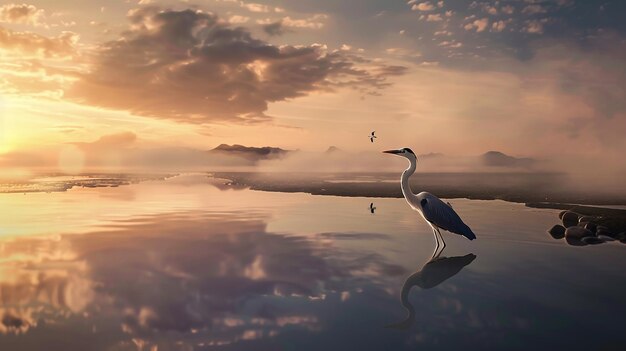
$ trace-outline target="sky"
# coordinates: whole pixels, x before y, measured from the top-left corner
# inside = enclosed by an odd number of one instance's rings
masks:
[[[518,157],[533,157],[564,171],[599,173],[619,179],[626,173],[622,152],[626,149],[626,23],[622,17],[626,10],[624,1],[562,0],[437,1],[395,0],[289,0],[90,1],[45,0],[0,4],[0,164],[17,172],[52,164],[62,172],[80,172],[85,158],[97,157],[102,165],[120,166],[122,157],[131,150],[148,150],[152,159],[159,150],[209,150],[222,143],[277,147],[319,153],[331,146],[361,154],[408,146],[420,154],[435,152],[454,156],[477,155],[493,149]],[[366,137],[374,129],[379,137],[373,145]]]

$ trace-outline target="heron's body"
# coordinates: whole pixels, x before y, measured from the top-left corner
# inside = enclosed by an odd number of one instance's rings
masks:
[[[439,229],[443,229],[450,232],[464,236],[470,240],[477,238],[470,228],[463,222],[459,216],[450,205],[445,203],[437,197],[427,192],[421,192],[416,195],[412,191],[409,184],[409,179],[416,169],[417,159],[414,153],[409,148],[405,148],[398,150],[384,151],[390,153],[405,157],[409,162],[409,167],[402,173],[401,180],[401,187],[404,197],[411,208],[419,212],[420,214],[431,227],[439,246],[439,238],[445,248],[445,243]]]

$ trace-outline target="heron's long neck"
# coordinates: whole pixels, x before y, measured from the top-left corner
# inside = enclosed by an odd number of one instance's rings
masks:
[[[410,166],[402,173],[401,180],[401,188],[404,196],[406,200],[410,203],[417,203],[417,197],[413,193],[410,187],[409,180],[410,176],[415,172],[416,168],[416,161],[409,159]]]
[[[408,312],[407,320],[408,319],[414,319],[416,313],[414,308],[409,299],[409,293],[412,287],[413,286],[406,286],[408,287],[403,287],[403,289],[401,293],[401,303],[403,306]]]
[[[408,313],[406,318],[400,322],[389,326],[398,329],[407,329],[412,326],[415,320],[416,312],[413,306],[409,300],[409,294],[411,289],[414,285],[412,281],[415,279],[416,274],[419,275],[420,273],[418,272],[409,277],[404,284],[401,291],[401,300],[402,306],[406,309]]]

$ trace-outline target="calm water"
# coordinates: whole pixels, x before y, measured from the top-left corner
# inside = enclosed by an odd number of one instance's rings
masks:
[[[401,199],[344,198],[225,189],[204,176],[186,176],[113,188],[77,188],[60,193],[0,194],[0,350],[411,350],[508,349],[577,350],[626,349],[626,244],[573,247],[549,237],[544,231],[558,221],[557,211],[533,209],[500,201],[451,200],[454,207],[479,236],[474,242],[444,232],[447,247],[439,260],[429,262],[435,243],[429,228]],[[373,215],[368,207],[372,201],[377,209]]]

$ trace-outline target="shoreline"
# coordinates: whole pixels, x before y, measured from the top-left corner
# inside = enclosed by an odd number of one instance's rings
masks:
[[[456,178],[456,184],[442,184],[439,179],[430,179],[430,185],[420,181],[428,180],[429,175],[422,175],[411,180],[413,189],[423,189],[443,199],[498,200],[523,204],[527,207],[544,209],[567,210],[583,215],[601,217],[603,224],[617,232],[626,232],[626,210],[599,206],[622,205],[626,204],[626,199],[619,196],[609,197],[605,195],[593,197],[586,194],[568,193],[558,187],[550,180],[540,179],[529,183],[524,181],[511,182],[510,175],[473,175],[478,176],[502,178],[503,183],[475,182],[459,187],[460,179]],[[326,179],[314,178],[307,178],[305,174],[292,178],[280,178],[254,173],[232,173],[221,172],[209,174],[209,178],[226,180],[219,188],[247,188],[251,190],[290,193],[307,193],[313,195],[355,197],[404,198],[398,182],[374,181],[361,182],[343,179],[339,182],[330,175],[325,175]]]
[[[503,174],[422,174],[411,177],[411,188],[427,191],[439,197],[448,199],[463,198],[473,200],[501,200],[509,202],[529,204],[548,203],[564,206],[588,205],[605,206],[626,206],[626,195],[591,194],[580,192],[572,192],[558,186],[559,174],[546,174],[547,179],[539,178],[545,175]],[[371,180],[366,181],[342,180],[338,181],[329,174],[322,174],[312,177],[304,174],[293,177],[279,179],[263,173],[229,172],[214,172],[207,175],[212,178],[227,179],[229,182],[223,186],[238,188],[248,188],[252,190],[289,193],[306,193],[314,195],[325,195],[351,197],[403,198],[399,183],[398,176],[394,173],[392,179]],[[440,179],[444,177],[452,178],[461,176],[472,178],[467,183],[462,179]],[[389,174],[371,174],[384,177]],[[520,179],[509,179],[514,176]],[[483,177],[492,179],[480,179]],[[526,177],[531,179],[521,179]]]
[[[143,182],[165,180],[177,175],[171,173],[157,174],[144,174],[140,173],[134,174],[109,174],[95,173],[93,174],[81,174],[73,176],[55,175],[41,175],[40,177],[24,181],[0,182],[0,194],[31,193],[40,193],[65,192],[74,188],[100,188],[126,186]],[[67,177],[70,179],[58,179],[58,177]]]

